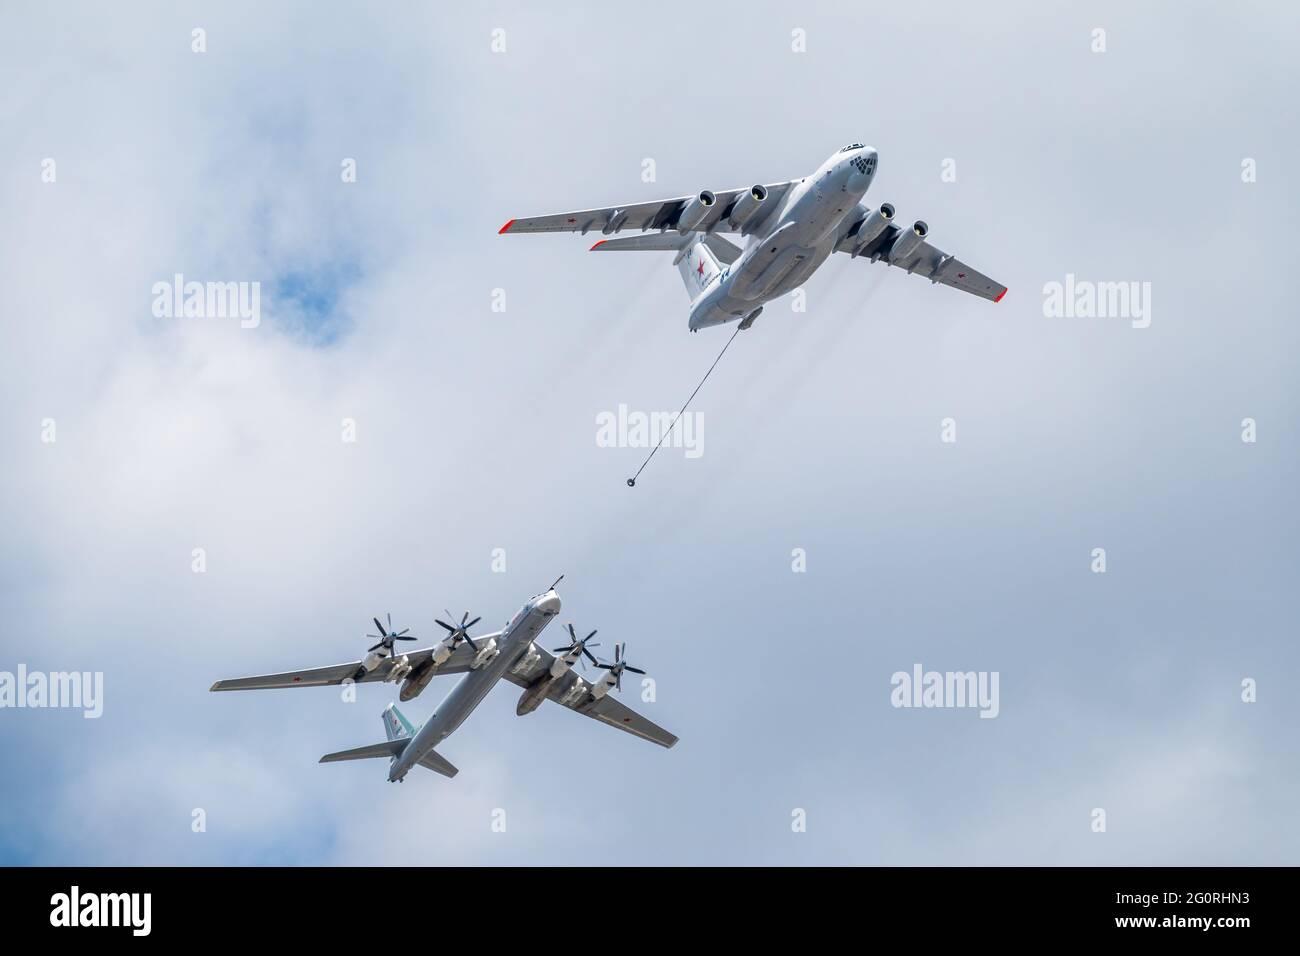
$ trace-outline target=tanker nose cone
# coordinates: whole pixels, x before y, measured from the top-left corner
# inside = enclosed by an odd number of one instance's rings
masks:
[[[865,146],[854,152],[849,161],[851,172],[849,184],[851,188],[865,192],[872,180],[876,171],[878,162],[878,152],[873,148]]]

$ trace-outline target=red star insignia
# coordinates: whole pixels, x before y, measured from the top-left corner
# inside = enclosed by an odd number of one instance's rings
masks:
[[[704,267],[704,263],[701,257],[697,271],[700,276],[703,277]]]
[[[576,223],[576,218],[571,217],[567,219],[567,223]]]

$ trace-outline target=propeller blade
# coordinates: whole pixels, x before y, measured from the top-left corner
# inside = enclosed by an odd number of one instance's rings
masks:
[[[600,669],[612,670],[616,666],[612,664],[599,662],[595,665]]]
[[[592,630],[583,640],[584,645],[593,637],[599,632],[596,630]],[[597,644],[592,646],[598,646]]]
[[[385,646],[381,640],[381,642],[369,648],[368,647],[368,651],[374,651],[380,648]]]
[[[451,625],[449,625],[440,620],[435,619],[435,623],[442,627],[448,631],[454,633],[457,629]]]
[[[471,627],[477,624],[483,617],[479,616],[470,621],[463,626],[466,628]]]
[[[410,641],[414,641],[418,639],[413,636],[405,636],[398,634],[400,635],[394,635],[394,640]]]
[[[635,667],[629,665],[625,665],[625,670],[638,674],[645,675],[646,673],[645,671]]]
[[[387,636],[387,633],[384,628],[382,624],[377,617],[372,618],[377,628],[382,636]]]
[[[573,623],[569,623],[567,626],[569,632],[571,636],[571,640],[576,643],[578,641]]]
[[[389,631],[393,630],[392,629],[391,618],[391,613],[387,613],[387,618]]]
[[[597,659],[585,646],[583,649],[583,653],[587,659],[591,660],[592,663],[597,663]],[[584,661],[583,667],[586,666]]]

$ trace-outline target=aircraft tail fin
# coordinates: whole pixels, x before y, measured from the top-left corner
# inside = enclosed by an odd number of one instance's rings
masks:
[[[689,296],[693,301],[722,271],[717,257],[704,240],[697,239],[686,248],[676,263]]]
[[[412,737],[416,731],[411,723],[394,705],[390,704],[383,712],[382,717],[386,735],[388,741],[400,740]]]

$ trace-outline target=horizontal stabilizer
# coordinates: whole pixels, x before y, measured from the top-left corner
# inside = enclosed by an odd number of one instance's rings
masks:
[[[594,244],[589,251],[679,251],[698,239],[692,235],[682,236],[675,233],[656,233],[646,234],[599,241]]]
[[[418,763],[422,766],[449,778],[455,777],[459,770],[435,751],[431,750],[422,755]]]
[[[379,743],[343,751],[327,754],[320,758],[320,763],[373,758],[384,758],[397,757],[410,741],[406,738],[399,738]]]
[[[682,236],[672,233],[654,233],[601,241],[594,244],[589,251],[669,251],[680,252],[697,240],[705,243],[720,262],[727,265],[734,263],[742,255],[742,250],[730,241],[719,235],[707,235],[700,237],[690,235]]]
[[[702,240],[718,260],[725,265],[731,265],[741,256],[742,250],[724,237],[717,235],[710,234],[704,236]]]

